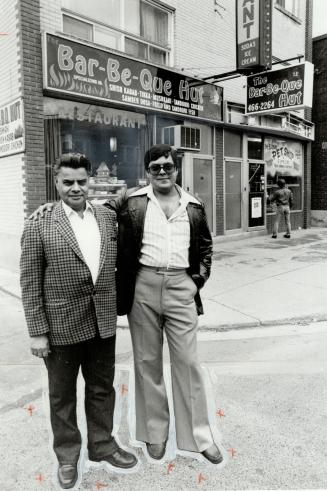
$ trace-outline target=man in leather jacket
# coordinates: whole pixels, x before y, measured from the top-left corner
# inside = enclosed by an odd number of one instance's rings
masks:
[[[169,428],[169,409],[163,375],[163,363],[162,352],[164,331],[167,338],[170,354],[173,396],[178,448],[200,453],[211,462],[217,464],[222,461],[222,457],[213,439],[208,420],[205,392],[196,350],[197,317],[203,310],[199,292],[210,274],[212,251],[212,241],[203,204],[176,184],[177,170],[177,160],[176,151],[168,145],[154,145],[146,152],[144,160],[145,168],[150,184],[146,187],[130,190],[118,199],[110,201],[106,204],[116,211],[118,220],[117,296],[119,315],[128,315],[133,346],[135,370],[136,424],[136,438],[146,443],[148,454],[156,460],[164,457]]]

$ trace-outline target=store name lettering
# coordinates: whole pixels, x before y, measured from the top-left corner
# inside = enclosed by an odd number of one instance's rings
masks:
[[[121,69],[119,61],[113,58],[108,58],[106,68],[99,66],[99,61],[93,57],[88,59],[83,55],[79,54],[74,57],[73,49],[70,46],[59,44],[58,51],[58,65],[61,70],[66,71],[70,71],[75,70],[78,75],[90,77],[95,77],[95,69],[102,71],[106,71],[107,77],[109,82],[116,84],[121,82],[126,87],[130,87],[134,80],[139,80],[141,86],[144,91],[163,95],[169,97],[172,95],[172,82],[169,80],[164,80],[160,77],[154,76],[148,68],[144,68],[139,72],[139,77],[132,73],[129,68],[125,68]],[[202,104],[203,102],[203,87],[192,87],[187,80],[180,80],[179,85],[179,97],[184,100]]]
[[[266,95],[268,96],[275,95],[281,92],[279,96],[278,106],[283,107],[295,105],[300,105],[302,100],[303,91],[299,89],[303,88],[303,79],[291,80],[285,79],[280,82],[282,83],[267,83],[267,77],[261,77],[257,76],[259,77],[254,77],[253,81],[254,87],[249,88],[249,99],[260,98]],[[257,86],[264,85],[261,87]]]
[[[251,36],[251,28],[254,24],[254,16],[255,0],[244,0],[242,5],[243,21],[243,27],[246,31],[246,37],[248,40]]]
[[[14,103],[9,105],[4,108],[0,109],[0,126],[6,125],[10,123],[14,122],[21,118],[21,110],[20,101],[18,101]]]
[[[294,153],[286,147],[279,147],[281,148],[276,148],[271,151],[272,158],[274,159],[278,158],[278,159],[284,156],[288,157],[290,159],[294,159]]]

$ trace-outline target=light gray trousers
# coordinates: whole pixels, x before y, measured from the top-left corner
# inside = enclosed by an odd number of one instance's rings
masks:
[[[197,452],[202,452],[213,444],[213,439],[209,425],[205,391],[197,355],[197,343],[196,336],[198,319],[194,299],[197,287],[185,270],[164,272],[142,267],[138,273],[132,310],[128,316],[133,346],[135,371],[136,431],[137,440],[150,443],[161,443],[167,440],[169,428],[169,413],[167,396],[163,376],[163,331],[165,331],[170,354],[173,400],[176,429],[177,445],[179,449]]]

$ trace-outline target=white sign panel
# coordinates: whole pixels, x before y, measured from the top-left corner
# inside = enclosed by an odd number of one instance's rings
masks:
[[[254,197],[252,198],[251,199],[251,218],[261,218],[262,216],[262,201],[261,197]]]
[[[25,151],[24,125],[23,114],[23,100],[20,98],[15,101],[4,106],[0,107],[0,157],[2,157]]]

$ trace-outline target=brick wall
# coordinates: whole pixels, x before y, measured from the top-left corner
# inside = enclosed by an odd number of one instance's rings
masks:
[[[312,210],[327,210],[327,195],[326,191],[327,187],[327,35],[313,39],[313,62],[315,67],[313,101],[313,111],[312,118],[315,125],[315,140],[312,146]]]
[[[26,145],[26,150],[24,163],[25,211],[28,214],[45,201],[45,192],[46,188],[45,171],[44,134],[43,118],[42,63],[40,21],[40,4],[39,0],[21,0],[20,4],[22,47],[22,66],[23,92],[25,111]]]

